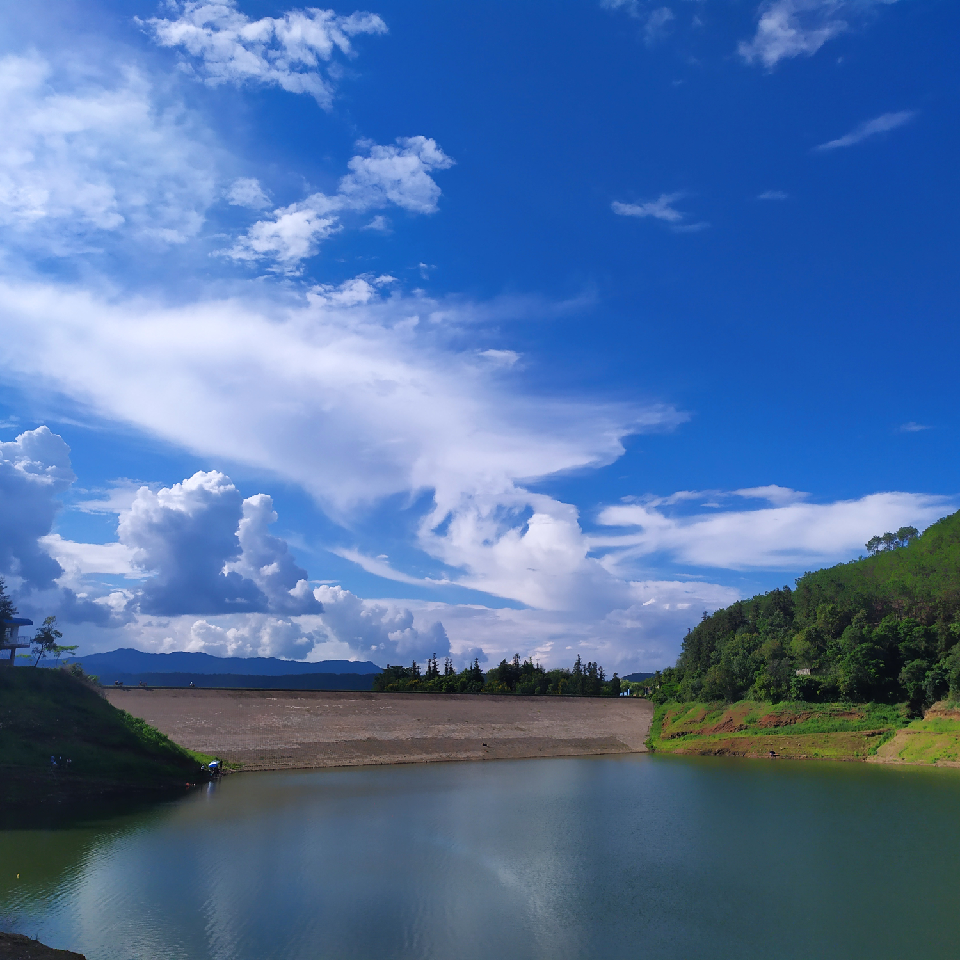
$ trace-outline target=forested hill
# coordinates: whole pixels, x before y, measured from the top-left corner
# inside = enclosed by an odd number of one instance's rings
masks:
[[[775,702],[780,700],[909,702],[914,711],[945,696],[960,697],[960,512],[936,522],[918,537],[912,528],[872,539],[866,546],[874,555],[801,576],[792,591],[788,586],[734,604],[705,618],[686,636],[676,667],[665,670],[655,681],[655,700],[734,701],[745,698]]]

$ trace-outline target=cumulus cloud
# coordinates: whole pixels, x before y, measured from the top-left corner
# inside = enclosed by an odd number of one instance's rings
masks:
[[[46,253],[66,256],[116,234],[160,243],[180,243],[197,234],[217,190],[212,152],[195,129],[191,115],[168,101],[162,110],[150,83],[132,67],[120,72],[112,80],[75,75],[67,65],[57,68],[36,53],[0,58],[0,125],[5,133],[0,155],[0,224],[7,228],[6,243],[42,245]]]
[[[68,445],[45,426],[23,433],[13,441],[0,443],[0,571],[23,615],[35,619],[53,614],[70,623],[90,622],[102,625],[123,621],[115,616],[110,604],[93,599],[67,585],[76,573],[73,562],[76,552],[51,531],[61,504],[58,498],[75,481]],[[56,556],[59,551],[67,562],[62,565]]]
[[[70,461],[70,450],[66,443],[43,425],[38,429],[24,432],[13,441],[0,443],[0,499],[4,508],[0,511],[0,573],[18,578],[26,591],[49,589],[62,574],[63,570],[38,541],[49,533],[60,505],[57,496],[68,488],[75,478]]]
[[[851,20],[861,18],[870,8],[880,4],[896,2],[896,0],[768,0],[763,4],[754,39],[740,43],[738,49],[740,56],[748,63],[760,62],[769,69],[775,66],[782,59],[814,54],[828,41],[849,29]]]
[[[271,610],[287,614],[320,613],[323,608],[309,587],[307,571],[296,564],[285,541],[270,534],[268,528],[278,520],[271,497],[264,493],[243,500],[242,517],[239,523],[238,535],[241,551],[239,559],[227,565],[227,569],[257,584],[268,599]]]
[[[391,600],[364,600],[342,587],[325,585],[315,589],[317,613],[283,617],[266,613],[163,617],[140,615],[119,631],[113,631],[110,645],[128,644],[147,651],[162,652],[185,650],[229,657],[270,656],[291,659],[357,659],[382,664],[420,662],[435,653],[440,659],[453,651],[440,617],[444,610],[414,609]],[[470,648],[472,654],[484,658],[483,650]],[[462,643],[455,651],[463,658]]]
[[[864,542],[879,531],[909,524],[922,528],[957,508],[945,497],[898,492],[872,494],[859,499],[814,504],[780,487],[774,495],[762,492],[770,488],[756,488],[752,491],[736,491],[739,496],[759,495],[773,505],[753,510],[723,509],[708,514],[674,515],[663,509],[662,502],[630,503],[604,508],[598,518],[602,526],[632,528],[631,532],[607,535],[599,534],[590,537],[592,549],[605,552],[604,567],[622,576],[637,558],[659,555],[675,562],[701,568],[786,570],[824,566],[862,554]]]
[[[166,634],[156,647],[158,653],[173,650],[184,650],[228,657],[278,657],[288,659],[304,659],[315,645],[318,636],[312,631],[304,631],[300,624],[291,620],[254,614],[238,619],[236,624],[212,622],[206,619],[164,625]]]
[[[349,173],[341,179],[337,193],[333,196],[319,192],[293,204],[275,209],[267,219],[257,221],[224,255],[239,261],[273,260],[281,271],[295,271],[302,260],[316,254],[319,244],[342,229],[341,215],[349,211],[361,213],[393,205],[417,214],[436,213],[440,189],[430,175],[433,171],[450,168],[454,162],[429,138],[419,136],[398,139],[394,145],[379,145],[367,142],[359,144],[368,154],[354,156],[348,163]],[[382,217],[367,224],[365,228],[383,230],[388,228]]]
[[[256,83],[278,86],[289,92],[309,94],[323,109],[330,109],[334,95],[333,79],[339,74],[334,60],[336,53],[348,58],[355,56],[350,39],[363,34],[382,34],[387,32],[386,24],[377,14],[357,12],[344,16],[320,9],[292,10],[277,18],[267,17],[252,21],[238,9],[237,0],[188,0],[178,3],[173,2],[177,19],[151,18],[142,24],[159,46],[180,48],[187,55],[184,64],[210,85]],[[325,77],[321,72],[324,64],[328,64]]]
[[[814,149],[821,152],[852,146],[870,137],[893,130],[910,121],[916,114],[912,111],[898,111],[900,112],[887,113],[861,124],[853,130],[842,137],[821,144]]]
[[[367,658],[379,663],[403,663],[416,659],[421,662],[434,653],[441,658],[451,653],[450,642],[443,624],[438,619],[421,627],[416,626],[413,612],[409,608],[372,601],[365,601],[339,586],[321,586],[316,589],[317,599],[322,602],[324,611],[320,619],[330,639],[343,643]]]
[[[199,472],[187,480],[156,492],[142,487],[130,508],[119,516],[118,539],[132,551],[134,563],[148,576],[137,598],[137,605],[143,613],[167,616],[185,613],[218,613],[267,610],[267,598],[254,582],[227,568],[227,564],[240,559],[241,549],[238,531],[242,513],[242,500],[239,492],[224,474],[214,471],[209,473]]]
[[[549,666],[571,666],[577,655],[602,663],[609,673],[656,669],[675,661],[683,635],[699,621],[701,612],[728,605],[742,596],[736,588],[697,581],[641,580],[630,584],[620,605],[601,611],[560,611],[512,607],[491,608],[473,604],[411,603],[412,610],[421,619],[440,616],[451,639],[452,656],[458,665],[472,660],[478,650],[481,663],[494,664],[517,653]]]

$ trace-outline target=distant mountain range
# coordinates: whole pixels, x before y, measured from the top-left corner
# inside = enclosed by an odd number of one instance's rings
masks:
[[[372,690],[376,674],[354,674],[312,673],[288,675],[259,675],[172,673],[151,673],[129,674],[105,673],[98,676],[99,681],[106,686],[122,685],[128,687],[183,687],[274,690],[332,690],[367,691]]]
[[[382,668],[370,661],[333,660],[309,662],[257,657],[220,657],[198,652],[148,653],[130,648],[122,648],[114,651],[73,658],[70,662],[79,664],[87,674],[97,676],[102,684],[109,685],[119,681],[127,685],[135,685],[141,682],[151,686],[188,686],[192,681],[196,686],[249,687],[284,689],[370,689],[374,675],[379,674]],[[46,666],[56,666],[55,660],[41,661]]]

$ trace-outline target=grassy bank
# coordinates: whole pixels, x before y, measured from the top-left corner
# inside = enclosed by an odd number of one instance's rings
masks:
[[[200,767],[208,759],[188,752],[143,721],[111,706],[92,686],[62,670],[17,668],[0,670],[0,802],[53,803],[103,795],[166,790],[207,779]],[[55,767],[51,762],[51,756],[59,760]]]
[[[921,720],[915,720],[897,732],[893,738],[883,744],[872,759],[876,762],[892,762],[960,766],[960,706],[940,701],[929,709]]]
[[[879,704],[853,704],[767,703],[752,701],[733,703],[667,703],[657,707],[648,743],[653,752],[669,754],[769,757],[771,752],[780,757],[867,760],[909,723],[906,712],[902,707]]]

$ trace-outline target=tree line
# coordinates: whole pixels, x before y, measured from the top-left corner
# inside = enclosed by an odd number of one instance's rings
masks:
[[[33,666],[38,666],[41,659],[51,655],[59,660],[60,656],[65,653],[71,653],[77,649],[77,645],[63,645],[59,643],[63,635],[57,626],[56,616],[49,616],[44,619],[42,626],[37,629],[33,638],[27,640],[31,645],[31,650],[29,654],[19,654],[21,658],[36,658]],[[10,621],[17,617],[18,610],[6,592],[6,587],[4,579],[0,577],[0,625],[4,621]],[[0,627],[0,634],[4,628]]]
[[[578,654],[572,669],[560,668],[548,670],[530,658],[522,661],[516,653],[511,661],[503,659],[498,666],[484,672],[476,659],[461,671],[456,672],[449,657],[445,658],[442,669],[435,655],[428,659],[424,670],[414,660],[410,667],[388,665],[374,680],[372,690],[381,692],[467,693],[562,696],[617,697],[621,692],[621,681],[617,673],[608,679],[602,666],[592,661],[584,663]]]
[[[940,520],[921,535],[912,526],[872,539],[865,545],[871,556],[799,577],[793,590],[786,586],[735,604],[704,617],[685,637],[676,665],[659,673],[649,682],[654,700],[734,701],[739,699],[908,703],[915,712],[943,697],[960,700],[960,517],[959,513]]]

